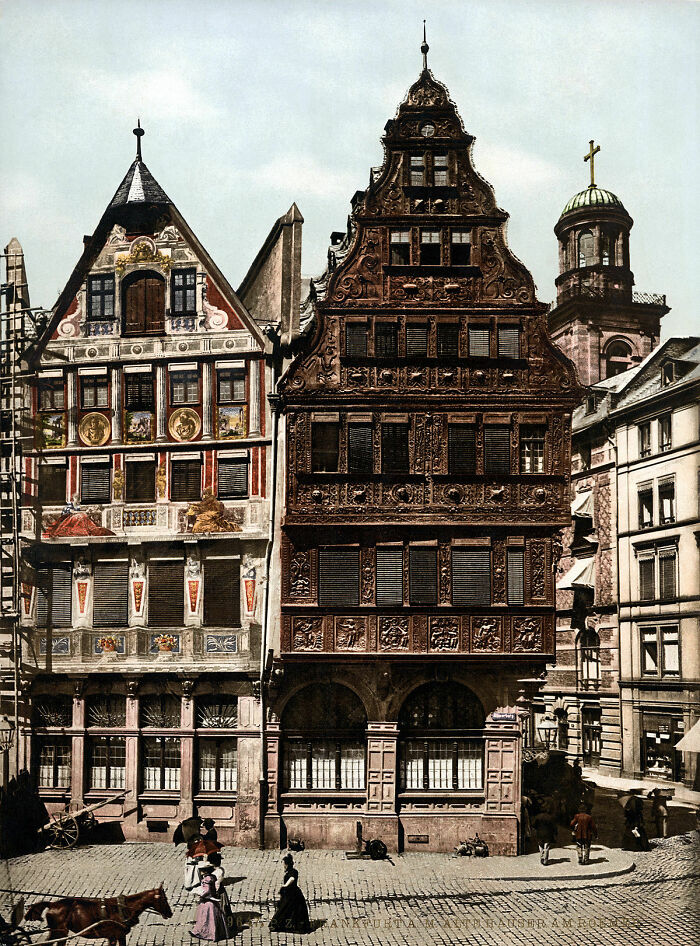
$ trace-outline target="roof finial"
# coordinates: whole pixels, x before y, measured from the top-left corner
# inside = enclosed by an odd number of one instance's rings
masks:
[[[427,54],[429,50],[429,46],[426,39],[426,21],[424,18],[423,23],[423,42],[421,46],[421,51],[423,58],[423,71],[428,71],[427,58]]]
[[[600,146],[594,146],[594,140],[590,140],[589,152],[584,157],[584,161],[590,161],[590,166],[591,182],[588,188],[595,188],[594,169],[594,159],[596,154],[601,150]]]
[[[137,139],[137,160],[142,161],[141,144],[141,139],[145,132],[141,127],[140,122],[140,117],[137,120],[137,128],[133,129],[133,133]]]

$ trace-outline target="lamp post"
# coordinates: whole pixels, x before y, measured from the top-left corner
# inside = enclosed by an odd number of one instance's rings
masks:
[[[552,748],[555,742],[558,730],[558,722],[551,716],[544,716],[537,728],[537,732],[541,743],[548,751]]]
[[[0,753],[2,753],[2,764],[0,784],[4,785],[8,782],[9,758],[9,753],[14,743],[15,729],[14,723],[5,715],[0,718]]]

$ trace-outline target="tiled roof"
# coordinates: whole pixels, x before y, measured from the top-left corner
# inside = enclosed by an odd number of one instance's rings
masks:
[[[111,201],[109,207],[112,208],[134,203],[171,204],[170,200],[141,159],[137,157],[133,162]]]
[[[598,206],[606,208],[619,208],[624,211],[625,209],[620,199],[610,191],[596,187],[588,187],[571,198],[562,212],[561,217],[573,211],[585,208]]]

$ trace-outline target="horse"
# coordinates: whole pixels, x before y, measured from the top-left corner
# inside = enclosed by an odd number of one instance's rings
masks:
[[[54,946],[64,946],[69,933],[75,933],[87,938],[106,938],[111,946],[126,946],[126,935],[139,921],[140,915],[150,908],[166,919],[172,918],[173,914],[161,883],[160,887],[134,894],[108,898],[82,898],[72,897],[51,901],[42,901],[32,905],[26,912],[25,919],[32,921],[40,920],[45,910],[51,940]]]

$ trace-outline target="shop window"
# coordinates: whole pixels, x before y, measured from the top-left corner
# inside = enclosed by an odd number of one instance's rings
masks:
[[[397,327],[396,323],[380,322],[375,323],[375,356],[378,358],[396,358],[398,351],[398,340]]]
[[[184,615],[184,572],[182,560],[158,560],[150,559],[148,566],[148,625],[154,627],[174,627],[183,625]]]
[[[412,186],[423,186],[425,182],[425,160],[423,155],[414,155],[410,157],[410,180]]]
[[[125,394],[125,410],[130,411],[154,411],[154,396],[153,375],[149,372],[143,373],[129,373],[124,376]]]
[[[324,422],[313,422],[311,429],[311,456],[313,472],[337,472],[339,455],[339,423],[335,421],[326,421]]]
[[[601,753],[601,737],[602,733],[601,716],[601,711],[599,707],[582,707],[581,712],[582,746],[582,757],[584,765],[593,766],[599,764]]]
[[[217,400],[218,404],[224,404],[241,402],[245,402],[245,383],[246,379],[245,368],[217,369]]]
[[[203,792],[237,792],[237,740],[233,738],[207,739],[199,738],[198,743],[198,791]]]
[[[38,388],[38,400],[39,410],[44,411],[59,411],[64,409],[65,405],[65,390],[63,380],[58,380],[52,381],[45,380],[40,382]]]
[[[685,775],[682,753],[675,749],[676,744],[684,734],[684,720],[669,715],[655,714],[644,710],[643,715],[642,744],[642,760],[645,775],[676,781],[682,781]]]
[[[114,305],[115,301],[115,285],[114,276],[110,274],[88,277],[88,319],[93,320],[112,320],[115,313]]]
[[[382,423],[381,428],[381,468],[383,474],[396,475],[408,473],[409,469],[409,460],[408,437],[409,428],[407,423]]]
[[[167,729],[179,728],[181,724],[181,702],[178,697],[166,694],[142,695],[139,701],[140,724],[142,728]]]
[[[42,788],[67,789],[71,784],[71,739],[52,736],[38,739],[38,753],[39,757],[37,775],[38,786]]]
[[[126,703],[124,695],[112,695],[102,696],[98,695],[89,697],[86,702],[86,719],[88,727],[97,727],[110,728],[126,726]]]
[[[518,359],[520,356],[520,329],[516,326],[498,327],[497,341],[498,357],[505,359]]]
[[[642,529],[650,528],[653,524],[653,489],[649,486],[638,489],[638,514],[639,528]]]
[[[658,419],[658,432],[659,452],[665,452],[670,450],[672,446],[672,436],[671,415],[669,414]]]
[[[507,550],[507,597],[509,606],[516,606],[523,605],[524,601],[524,550],[521,548],[512,548]]]
[[[109,403],[108,396],[109,393],[107,376],[80,376],[81,406],[84,409],[107,408]]]
[[[323,547],[319,549],[319,605],[324,606],[357,606],[359,602],[359,548],[336,546],[334,547]]]
[[[184,404],[195,404],[199,402],[199,377],[198,372],[195,368],[194,370],[171,370],[169,375],[170,379],[170,400],[171,406],[176,406]]]
[[[594,254],[594,240],[592,232],[588,230],[584,230],[579,234],[578,241],[578,264],[580,269],[592,265],[596,262]]]
[[[428,336],[428,327],[426,323],[415,323],[409,322],[406,326],[406,353],[407,357],[425,357],[427,354]]]
[[[452,551],[452,605],[457,606],[489,606],[491,602],[490,578],[491,574],[491,556],[489,547],[467,546],[453,546]]]
[[[545,473],[545,455],[546,425],[523,425],[520,429],[520,473]]]
[[[247,452],[246,455],[239,457],[219,457],[217,468],[217,495],[219,499],[239,499],[248,497],[248,482],[249,460]]]
[[[441,259],[441,252],[440,245],[441,235],[440,231],[428,230],[421,230],[420,261],[421,265],[440,265]]]
[[[46,463],[38,462],[38,499],[44,505],[57,505],[66,503],[66,476],[67,468],[65,463]]]
[[[459,357],[459,325],[455,323],[438,323],[437,328],[437,353],[438,357]]]
[[[196,703],[196,728],[215,729],[235,729],[238,725],[238,706],[236,697],[227,698],[215,697],[198,697]]]
[[[89,788],[95,790],[107,789],[116,790],[125,788],[126,762],[126,739],[122,736],[93,736],[88,738],[89,780]]]
[[[468,333],[469,357],[486,358],[490,357],[490,331],[488,327],[469,326]]]
[[[239,627],[241,622],[240,558],[219,558],[207,557],[204,564],[204,603],[203,624],[208,627]]]
[[[410,546],[409,551],[409,596],[410,604],[414,606],[431,606],[437,604],[437,547],[430,547]]]
[[[148,460],[132,457],[125,464],[125,498],[127,502],[155,502],[155,489],[156,463],[153,459]]]
[[[350,357],[365,357],[367,354],[367,327],[365,323],[348,323],[346,326],[346,355]]]
[[[370,422],[348,423],[348,473],[365,474],[373,472],[373,428]]]
[[[172,275],[172,285],[171,290],[172,296],[171,303],[172,315],[177,316],[195,316],[197,312],[196,297],[196,268],[175,270]]]
[[[124,330],[124,335],[157,334],[164,332],[165,324],[165,280],[153,272],[136,272],[126,277],[122,283]]]
[[[399,546],[379,546],[376,550],[376,604],[380,606],[403,605],[403,548]]]
[[[474,424],[448,424],[448,467],[450,475],[467,475],[476,473],[476,429]]]
[[[143,791],[180,791],[180,781],[181,745],[179,738],[165,737],[160,736],[142,738],[143,766]]]
[[[448,186],[448,158],[447,154],[433,154],[433,180],[434,186]]]
[[[510,427],[503,425],[484,425],[484,472],[488,475],[505,475],[510,473]]]
[[[453,266],[462,265],[469,265],[471,258],[471,232],[468,230],[451,230],[451,263]]]
[[[675,484],[673,480],[665,480],[660,482],[658,488],[659,516],[661,524],[667,524],[675,522]]]
[[[642,458],[649,456],[651,453],[651,426],[649,422],[646,422],[638,425],[638,435],[639,457]]]
[[[392,265],[410,265],[410,230],[392,230],[390,236],[390,261]]]
[[[93,571],[93,626],[100,627],[128,626],[129,564],[127,560],[121,561],[100,561],[95,563]]]
[[[72,563],[66,562],[49,565],[42,565],[37,568],[37,624],[41,627],[71,627],[72,573]]]
[[[599,686],[601,677],[600,664],[600,637],[593,628],[587,628],[580,633],[578,641],[580,674],[582,688],[595,688]]]
[[[201,459],[179,459],[175,456],[171,460],[171,482],[170,497],[173,502],[188,502],[199,500],[202,494],[201,478],[202,474],[202,464]]]

